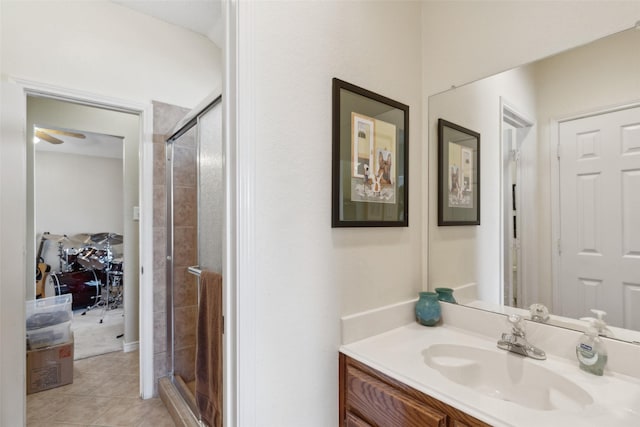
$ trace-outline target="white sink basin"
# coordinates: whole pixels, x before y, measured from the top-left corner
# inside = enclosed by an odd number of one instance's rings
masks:
[[[593,403],[592,397],[583,389],[563,376],[541,366],[544,362],[535,363],[531,360],[515,354],[496,349],[495,351],[469,346],[450,344],[434,344],[423,351],[425,363],[432,368],[437,370],[449,380],[494,398],[512,402],[525,407],[542,411],[561,410],[578,411]]]

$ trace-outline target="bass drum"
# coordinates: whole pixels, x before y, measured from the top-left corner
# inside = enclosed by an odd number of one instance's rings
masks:
[[[45,287],[45,295],[50,296],[66,294],[72,294],[72,309],[85,308],[95,304],[100,294],[101,283],[98,279],[94,271],[90,270],[86,271],[66,272],[55,272],[48,275]]]

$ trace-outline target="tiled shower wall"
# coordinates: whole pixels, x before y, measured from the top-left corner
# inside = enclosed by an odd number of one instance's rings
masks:
[[[178,122],[187,114],[190,110],[172,105],[154,101],[153,106],[154,111],[153,148],[154,169],[153,178],[153,233],[154,261],[153,265],[154,283],[153,287],[154,335],[154,394],[157,394],[157,379],[166,376],[169,370],[169,357],[167,340],[166,271],[167,221],[166,155],[166,140]]]

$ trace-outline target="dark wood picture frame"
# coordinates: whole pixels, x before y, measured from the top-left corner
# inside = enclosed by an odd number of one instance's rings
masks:
[[[332,86],[332,227],[408,227],[408,160],[409,138],[409,106],[333,77]]]
[[[480,164],[480,133],[468,129],[443,119],[438,119],[438,226],[480,225]]]

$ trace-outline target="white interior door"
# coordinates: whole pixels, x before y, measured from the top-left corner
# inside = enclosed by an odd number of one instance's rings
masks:
[[[560,230],[559,287],[562,315],[576,318],[590,315],[589,310],[593,307],[607,311],[608,324],[640,330],[640,106],[565,122],[559,124]]]

